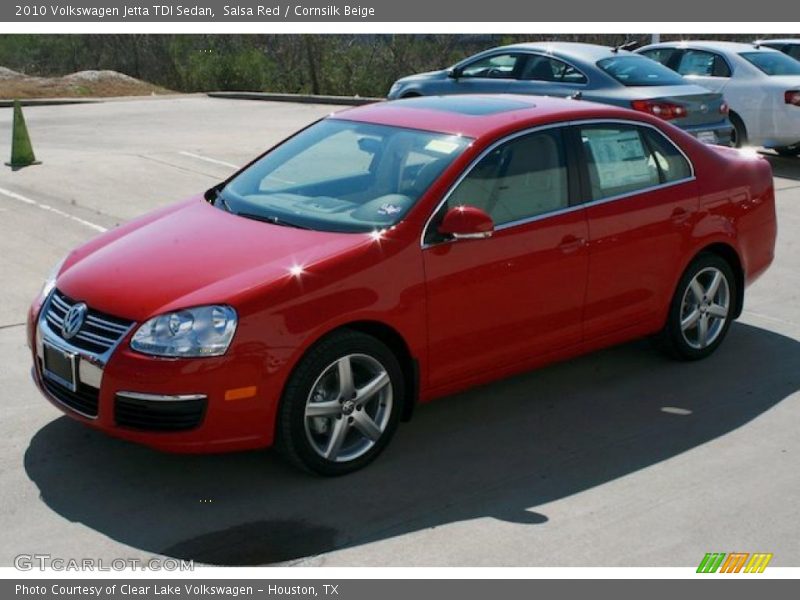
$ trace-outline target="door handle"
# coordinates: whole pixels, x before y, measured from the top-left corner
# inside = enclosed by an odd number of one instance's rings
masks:
[[[580,238],[570,234],[564,237],[561,241],[558,247],[561,252],[567,254],[577,251],[581,248],[586,244],[586,240],[584,238]]]
[[[690,217],[691,213],[685,209],[681,207],[676,207],[673,211],[670,218],[676,224],[681,224],[687,221]]]

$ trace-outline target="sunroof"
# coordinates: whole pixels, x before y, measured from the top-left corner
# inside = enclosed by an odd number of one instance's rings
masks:
[[[526,102],[518,99],[461,95],[452,95],[448,96],[439,96],[419,97],[404,99],[397,104],[404,107],[457,113],[476,116],[493,114],[534,107],[533,103]]]

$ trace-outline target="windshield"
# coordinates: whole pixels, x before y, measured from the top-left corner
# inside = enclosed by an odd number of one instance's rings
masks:
[[[625,86],[647,86],[682,85],[686,83],[680,75],[659,63],[646,57],[633,55],[626,55],[600,60],[596,65]]]
[[[739,53],[741,56],[760,70],[769,76],[790,75],[800,75],[800,62],[780,52],[770,52],[755,51]]]
[[[343,232],[366,232],[384,228],[399,222],[427,189],[468,145],[472,141],[465,137],[334,119],[325,119],[301,132],[273,150],[238,175],[220,192],[222,208],[245,217],[291,226],[317,230]]]

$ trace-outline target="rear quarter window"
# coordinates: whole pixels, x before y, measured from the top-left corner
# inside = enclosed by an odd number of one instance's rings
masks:
[[[800,75],[800,62],[780,52],[764,51],[755,51],[751,52],[743,52],[739,55],[768,76],[795,75]]]
[[[661,179],[662,183],[670,183],[687,179],[692,176],[692,170],[690,164],[683,154],[673,143],[669,141],[661,134],[655,131],[648,129],[642,129],[650,149],[661,174]]]

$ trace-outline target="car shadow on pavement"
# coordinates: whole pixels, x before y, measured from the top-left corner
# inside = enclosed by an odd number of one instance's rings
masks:
[[[767,159],[771,166],[773,171],[773,175],[776,177],[800,181],[800,157],[785,157],[774,154],[763,152],[762,156]]]
[[[26,473],[39,488],[43,501],[56,513],[142,551],[218,565],[259,565],[285,562],[445,524],[486,517],[530,525],[535,537],[537,524],[549,520],[536,507],[588,489],[663,461],[743,426],[800,388],[800,342],[747,324],[734,324],[726,342],[712,358],[692,364],[667,360],[645,340],[603,351],[450,397],[420,408],[411,423],[404,424],[385,453],[367,469],[346,477],[325,479],[296,472],[267,450],[212,456],[168,455],[106,437],[62,417],[45,426],[33,438],[24,458]]]

